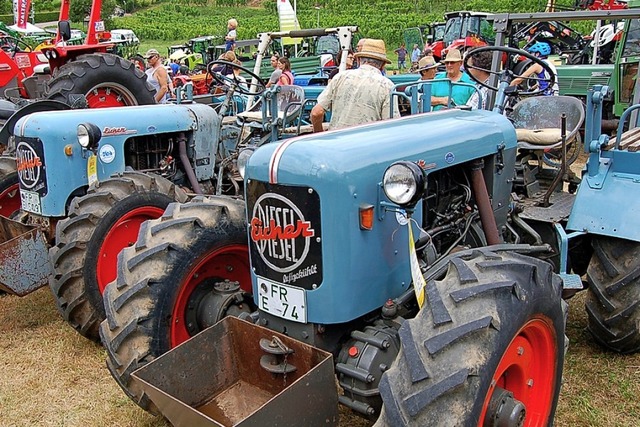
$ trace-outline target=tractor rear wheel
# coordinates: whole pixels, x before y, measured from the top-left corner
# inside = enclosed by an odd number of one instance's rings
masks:
[[[99,183],[89,189],[86,195],[73,200],[69,210],[69,216],[56,225],[56,244],[50,250],[50,257],[54,270],[50,285],[59,310],[63,316],[79,333],[88,338],[97,340],[99,324],[105,317],[102,295],[107,284],[116,278],[116,258],[122,249],[135,243],[142,222],[160,217],[168,205],[173,201],[185,202],[188,198],[185,192],[163,177],[134,172],[128,172]]]
[[[546,262],[511,252],[482,249],[463,252],[450,261],[446,275],[441,281],[428,281],[426,303],[416,318],[407,321],[400,327],[401,351],[391,367],[381,378],[380,390],[384,405],[377,425],[405,426],[410,425],[478,425],[539,426],[552,424],[560,390],[565,347],[565,305],[561,298],[561,281]]]
[[[14,214],[20,210],[21,204],[19,189],[19,185],[16,161],[15,157],[4,156],[0,156],[0,215],[10,219]]]
[[[79,102],[73,95],[85,95],[88,108],[97,108],[155,104],[154,96],[155,92],[146,82],[145,73],[137,68],[133,63],[117,55],[102,53],[82,55],[57,69],[48,84],[47,98],[63,102],[74,107]]]
[[[170,204],[162,218],[144,223],[136,245],[123,250],[118,259],[118,274],[116,280],[108,285],[104,294],[106,320],[100,325],[100,336],[108,354],[107,367],[122,389],[142,408],[154,413],[156,409],[143,392],[130,382],[131,373],[178,345],[226,315],[237,315],[251,312],[254,308],[250,299],[251,285],[244,202],[230,198],[207,198],[198,197],[187,204]]]
[[[600,237],[593,239],[592,244],[594,251],[587,272],[587,278],[589,285],[587,299],[585,305],[588,316],[588,328],[598,343],[607,348],[620,353],[627,354],[640,351],[640,243],[617,238]]]

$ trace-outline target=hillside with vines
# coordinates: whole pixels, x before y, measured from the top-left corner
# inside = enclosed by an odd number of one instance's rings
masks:
[[[363,37],[380,38],[391,44],[397,44],[402,40],[402,29],[441,20],[445,11],[468,10],[495,12],[524,12],[544,10],[546,1],[506,0],[491,1],[487,0],[452,0],[445,2],[433,0],[383,0],[374,2],[362,0],[296,0],[297,16],[302,28],[315,28],[319,22],[321,27],[348,25],[358,25]],[[239,39],[255,38],[258,33],[279,30],[276,0],[266,0],[259,2],[252,0],[198,0],[184,1],[174,0],[155,4],[130,16],[115,19],[114,25],[120,28],[131,28],[142,39],[165,40],[183,40],[204,35],[225,35],[227,19],[234,17],[239,21],[238,34]],[[573,2],[564,1],[566,8]]]

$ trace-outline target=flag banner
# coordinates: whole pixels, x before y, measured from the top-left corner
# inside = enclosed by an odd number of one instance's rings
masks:
[[[295,12],[289,0],[279,0],[277,4],[280,26],[280,31],[285,31],[300,30],[300,26]],[[301,43],[302,38],[292,38],[286,37],[281,39],[282,45],[289,45]]]
[[[14,0],[14,17],[15,23],[19,28],[26,29],[31,0]]]

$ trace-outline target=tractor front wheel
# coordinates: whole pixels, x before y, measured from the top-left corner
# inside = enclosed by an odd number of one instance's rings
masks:
[[[565,305],[561,298],[561,279],[552,273],[550,263],[511,252],[482,249],[462,252],[450,261],[443,280],[427,282],[426,302],[416,318],[407,321],[400,327],[401,351],[392,366],[381,378],[380,391],[385,406],[377,425],[465,425],[543,426],[552,424],[561,384],[565,346]]]
[[[136,68],[134,63],[113,54],[102,53],[81,55],[77,59],[66,64],[57,69],[48,84],[47,98],[63,102],[71,106],[78,106],[77,95],[84,95],[89,108],[97,108],[155,104],[155,92],[146,82],[146,77],[144,72]]]
[[[120,251],[136,242],[140,226],[144,221],[160,217],[168,205],[175,201],[184,202],[188,198],[185,192],[163,177],[134,172],[129,172],[101,182],[90,188],[85,196],[74,199],[71,204],[68,217],[56,225],[56,245],[50,249],[50,258],[55,272],[49,283],[62,316],[80,333],[87,338],[97,340],[99,324],[105,318],[102,294],[107,284],[116,278],[116,260]]]
[[[594,239],[592,243],[594,251],[587,272],[587,279],[589,284],[587,300],[585,305],[588,316],[588,329],[599,344],[611,350],[625,354],[634,353],[640,351],[640,243],[616,238],[599,237]]]
[[[251,283],[246,231],[245,207],[243,202],[232,198],[197,198],[186,204],[172,203],[161,218],[144,223],[136,245],[123,250],[118,259],[118,274],[116,280],[108,285],[104,294],[106,320],[100,325],[100,336],[108,354],[107,367],[122,389],[142,408],[151,412],[157,412],[144,393],[129,381],[131,373],[227,315],[238,315],[251,312],[254,308],[250,297]]]
[[[20,210],[21,204],[18,176],[16,163],[16,159],[14,157],[4,156],[0,156],[0,215],[10,219],[14,214]]]

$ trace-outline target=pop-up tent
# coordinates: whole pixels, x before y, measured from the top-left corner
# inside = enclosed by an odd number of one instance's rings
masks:
[[[26,35],[37,34],[44,34],[48,32],[39,27],[28,22],[27,22],[25,28],[22,28],[17,25],[18,24],[7,27],[13,30],[22,33]]]

